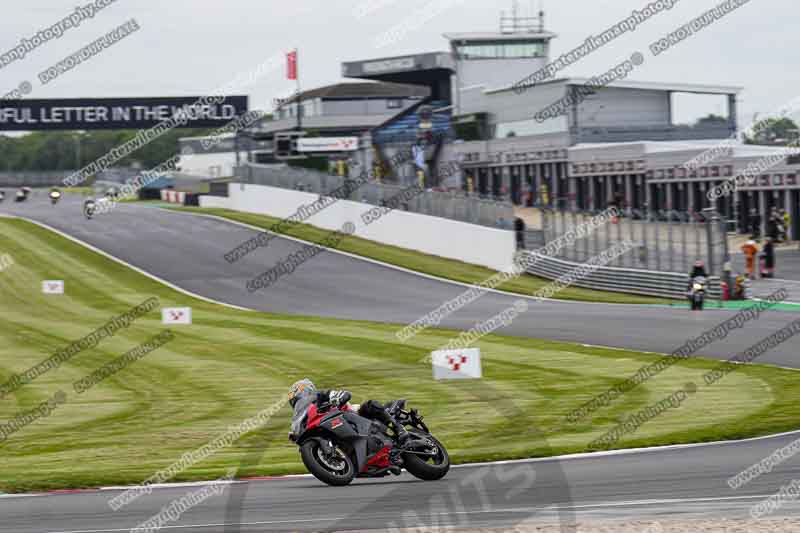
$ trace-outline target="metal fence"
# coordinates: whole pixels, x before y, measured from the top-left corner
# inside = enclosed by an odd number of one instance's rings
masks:
[[[687,214],[675,212],[660,213],[656,216],[646,216],[641,212],[633,210],[608,224],[595,228],[587,237],[575,241],[574,245],[562,247],[557,257],[571,261],[584,262],[623,241],[631,241],[636,243],[635,251],[618,257],[610,266],[666,272],[688,273],[696,260],[704,260],[708,274],[721,276],[728,252],[725,224],[715,216],[699,213],[687,220]],[[548,210],[544,210],[542,221],[545,240],[549,242],[573,228],[590,220],[593,214]]]
[[[592,289],[662,297],[680,299],[686,298],[689,276],[685,273],[662,272],[646,270],[602,266],[591,271],[586,275],[571,282],[572,285]],[[521,252],[530,256],[527,272],[534,275],[548,279],[557,279],[574,271],[580,267],[581,263],[545,256],[540,256],[534,262],[534,257],[528,252]],[[708,294],[711,299],[719,299],[721,294],[720,277],[709,277],[708,282]]]
[[[13,172],[0,172],[0,187],[23,187],[21,186],[37,187],[63,186],[62,182],[67,177],[71,175],[74,171],[25,171]]]
[[[407,211],[480,225],[511,230],[513,226],[514,212],[512,204],[453,192],[444,192],[429,190],[414,195],[401,204],[401,208]],[[325,196],[344,185],[344,178],[315,171],[275,165],[248,164],[236,168],[237,180],[247,183],[304,191]],[[349,196],[350,200],[378,206],[409,189],[397,185],[369,182],[356,190]]]

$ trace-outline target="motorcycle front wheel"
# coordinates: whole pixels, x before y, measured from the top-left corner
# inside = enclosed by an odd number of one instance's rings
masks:
[[[415,477],[427,481],[439,480],[445,476],[449,470],[450,466],[449,454],[443,445],[431,435],[420,435],[432,443],[432,445],[419,451],[432,452],[430,456],[414,454],[409,452],[403,453],[404,468]]]
[[[303,444],[300,448],[301,457],[305,466],[316,478],[325,483],[334,486],[345,486],[352,482],[356,475],[353,463],[349,456],[338,446],[334,443],[334,452],[330,456],[325,453],[318,439],[311,439]]]

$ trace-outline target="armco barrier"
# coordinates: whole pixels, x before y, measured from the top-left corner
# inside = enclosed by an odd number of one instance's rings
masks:
[[[689,275],[683,274],[601,266],[586,276],[571,283],[576,286],[592,289],[635,294],[680,299],[686,298]],[[551,257],[539,255],[537,260],[531,252],[518,252],[526,255],[529,265],[526,270],[529,273],[543,278],[555,280],[579,268],[581,264]],[[719,299],[721,294],[720,281],[719,277],[709,277],[709,297],[713,299]]]

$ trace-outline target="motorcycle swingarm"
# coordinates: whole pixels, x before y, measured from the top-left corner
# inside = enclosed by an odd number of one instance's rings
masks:
[[[403,450],[403,452],[401,453],[407,454],[411,454],[418,455],[427,456],[431,457],[436,455],[435,454],[430,452],[422,452],[410,450]]]

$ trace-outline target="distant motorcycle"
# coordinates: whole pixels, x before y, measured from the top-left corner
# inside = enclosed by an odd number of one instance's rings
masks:
[[[0,191],[0,203],[2,203],[4,201],[5,197],[5,193],[2,191]]]
[[[94,200],[89,199],[84,202],[84,214],[87,219],[91,220],[95,213],[96,209],[96,205]]]
[[[705,277],[701,276],[695,276],[691,282],[691,288],[689,292],[689,298],[691,306],[691,310],[703,310],[705,297],[707,288],[707,281]]]
[[[28,192],[23,188],[23,189],[18,190],[15,197],[15,202],[23,202],[27,200],[28,196]]]
[[[52,205],[56,205],[60,199],[62,195],[62,193],[57,189],[53,189],[49,194],[50,200],[51,198],[51,203]]]

